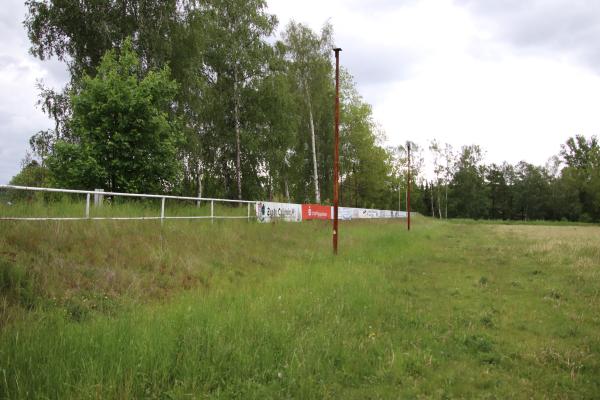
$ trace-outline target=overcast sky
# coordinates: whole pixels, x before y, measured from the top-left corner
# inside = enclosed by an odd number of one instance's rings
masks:
[[[493,162],[526,160],[536,164],[544,164],[549,157],[557,153],[566,139],[576,134],[592,135],[600,133],[600,0],[353,0],[268,0],[270,12],[278,16],[281,30],[291,18],[318,30],[329,19],[334,27],[336,44],[343,48],[341,63],[353,74],[364,99],[373,106],[375,119],[387,134],[389,144],[399,144],[409,139],[425,145],[433,138],[455,145],[480,144],[486,151],[486,161]],[[68,79],[64,68],[56,62],[41,62],[28,55],[28,41],[22,25],[25,9],[20,0],[5,0],[0,13],[0,172],[0,183],[6,183],[19,169],[30,136],[41,129],[51,128],[52,124],[36,106],[37,94],[35,83],[40,79],[50,86],[60,87]]]

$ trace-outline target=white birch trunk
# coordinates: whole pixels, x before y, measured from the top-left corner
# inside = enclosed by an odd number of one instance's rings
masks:
[[[434,199],[435,195],[434,190],[434,186],[432,182],[431,185],[431,201],[432,213],[432,217],[435,218],[435,212]]]
[[[317,164],[316,149],[316,145],[314,124],[312,108],[310,96],[306,83],[305,79],[303,83],[305,89],[307,102],[308,106],[310,127],[311,133],[312,154],[313,164],[313,177],[315,189],[315,199],[317,204],[320,204],[321,200],[320,196],[318,175]]]
[[[237,69],[234,75],[234,120],[235,124],[236,144],[236,174],[238,194],[238,199],[241,200],[242,198],[241,163],[240,123],[239,107],[239,103],[238,82]]]
[[[438,209],[439,219],[442,219],[442,215],[441,200],[441,190],[438,184],[437,197],[438,195]]]
[[[197,197],[200,198],[202,197],[202,173],[201,162],[198,162],[197,169]],[[200,207],[202,201],[198,200],[197,203],[197,207]]]

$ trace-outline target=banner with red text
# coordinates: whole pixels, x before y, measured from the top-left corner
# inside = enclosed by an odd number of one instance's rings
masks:
[[[302,204],[302,219],[305,220],[319,219],[322,220],[328,220],[332,219],[333,211],[333,206],[326,206],[315,204]]]

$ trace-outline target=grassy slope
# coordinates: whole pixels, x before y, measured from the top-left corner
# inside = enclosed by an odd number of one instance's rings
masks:
[[[600,394],[600,228],[588,227],[506,226],[435,222],[420,218],[409,235],[398,222],[352,222],[342,224],[340,257],[330,257],[330,226],[318,223],[262,225],[237,221],[218,223],[177,221],[166,223],[162,233],[157,222],[0,223],[0,261],[3,295],[0,340],[0,395],[9,398],[283,398],[597,398]]]

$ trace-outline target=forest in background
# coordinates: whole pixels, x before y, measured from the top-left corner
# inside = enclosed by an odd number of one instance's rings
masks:
[[[319,33],[302,24],[291,22],[278,33],[278,19],[267,12],[265,0],[202,0],[92,1],[28,0],[24,25],[31,42],[30,52],[40,59],[57,58],[66,64],[71,81],[61,90],[40,85],[40,107],[54,122],[54,128],[34,133],[20,173],[11,180],[12,184],[200,196],[330,204],[332,193],[334,101],[333,27],[326,23]],[[600,221],[600,147],[596,137],[573,136],[568,139],[544,167],[525,163],[484,164],[484,150],[474,144],[457,149],[434,140],[421,146],[411,141],[412,209],[440,218],[462,217],[479,219]],[[341,70],[341,93],[340,204],[346,206],[392,209],[406,208],[407,147],[386,146],[385,136],[373,118],[371,107],[361,96],[349,70]],[[425,160],[434,173],[425,173]]]

